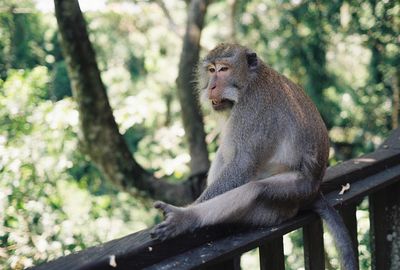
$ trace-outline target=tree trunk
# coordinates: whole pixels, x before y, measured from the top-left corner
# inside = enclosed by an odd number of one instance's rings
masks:
[[[186,31],[184,36],[182,52],[180,57],[179,68],[179,72],[177,80],[177,91],[182,110],[182,118],[187,141],[188,140],[191,159],[190,166],[192,175],[206,172],[210,166],[208,155],[207,146],[205,140],[205,134],[202,116],[200,110],[196,94],[195,79],[195,68],[198,62],[200,49],[200,40],[202,28],[204,23],[204,19],[209,1],[205,0],[192,0],[189,7],[187,19]]]
[[[396,70],[393,75],[391,84],[392,84],[393,95],[392,110],[392,129],[395,129],[399,127],[399,121],[400,101],[400,93],[399,80],[400,72]]]
[[[153,198],[163,200],[177,204],[183,204],[192,201],[199,193],[201,188],[200,183],[201,177],[191,178],[187,181],[178,185],[169,183],[161,179],[157,179],[151,174],[146,171],[135,161],[118,129],[108,99],[105,88],[102,82],[96,60],[94,51],[89,40],[85,22],[77,0],[55,0],[55,11],[61,37],[61,44],[68,69],[68,73],[72,84],[73,94],[78,104],[80,119],[81,131],[80,138],[83,144],[84,151],[89,155],[91,159],[100,169],[107,178],[127,191],[133,194],[147,195]]]
[[[228,0],[229,10],[230,11],[229,18],[230,29],[229,38],[230,42],[236,43],[237,42],[236,35],[236,12],[238,4],[238,1],[236,0]]]

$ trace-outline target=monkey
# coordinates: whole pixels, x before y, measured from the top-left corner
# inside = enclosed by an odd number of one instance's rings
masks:
[[[302,88],[264,63],[252,49],[236,44],[222,43],[209,52],[200,63],[197,70],[197,85],[200,102],[224,118],[218,149],[210,167],[207,178],[207,187],[195,202],[185,207],[178,207],[160,201],[154,202],[154,207],[159,209],[165,214],[165,220],[152,229],[151,236],[161,241],[201,227],[225,223],[230,224],[235,223],[248,225],[253,227],[276,225],[295,216],[299,210],[309,205],[325,221],[335,240],[344,269],[349,270],[358,269],[350,237],[341,217],[325,199],[320,191],[320,185],[327,166],[329,151],[329,142],[327,129],[316,107]]]

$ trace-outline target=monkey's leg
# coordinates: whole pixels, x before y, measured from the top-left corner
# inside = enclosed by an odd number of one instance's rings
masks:
[[[189,206],[196,215],[201,226],[211,225],[224,222],[237,222],[246,223],[254,225],[266,225],[275,224],[296,214],[298,210],[298,201],[306,198],[313,193],[315,182],[311,179],[306,178],[302,172],[292,171],[294,172],[287,172],[276,175],[257,181],[252,181],[201,203]]]
[[[232,223],[237,222],[255,225],[269,225],[278,223],[292,216],[296,213],[298,208],[296,204],[290,203],[283,203],[279,204],[273,203],[269,205],[268,201],[263,199],[266,185],[258,181],[248,183],[224,193],[206,201],[183,208],[176,207],[162,202],[156,202],[155,207],[164,211],[166,217],[165,221],[157,225],[152,232],[152,236],[162,240],[173,237],[187,231],[191,231],[200,227],[222,223]]]
[[[319,182],[310,175],[312,174],[306,174],[302,172],[298,171],[292,171],[275,175],[255,182],[257,184],[264,190],[262,196],[270,200],[277,201],[294,200],[298,201],[301,200],[306,199],[315,194],[318,190],[319,186]]]

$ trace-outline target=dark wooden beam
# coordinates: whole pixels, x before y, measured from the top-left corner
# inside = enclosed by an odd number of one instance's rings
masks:
[[[231,259],[229,259],[219,263],[217,263],[213,265],[205,267],[200,266],[199,268],[201,269],[212,270],[222,270],[220,269],[227,270],[239,270],[241,269],[240,264],[240,256],[238,256]]]
[[[400,264],[400,196],[400,182],[399,182],[370,196],[370,222],[371,244],[372,270],[398,269]]]
[[[305,270],[318,270],[325,269],[325,256],[324,249],[323,232],[323,228],[321,220],[317,218],[317,220],[303,227],[303,236],[304,254]]]
[[[285,269],[285,265],[283,245],[283,237],[281,236],[273,239],[272,239],[263,245],[259,246],[260,268],[262,270],[283,270]]]

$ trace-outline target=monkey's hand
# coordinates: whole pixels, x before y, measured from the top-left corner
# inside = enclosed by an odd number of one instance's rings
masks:
[[[198,219],[194,212],[189,208],[176,207],[172,205],[160,201],[154,202],[154,207],[161,210],[164,213],[165,219],[164,221],[154,227],[150,233],[151,237],[155,239],[164,240],[171,238],[188,231],[191,231],[198,227],[199,225]]]

